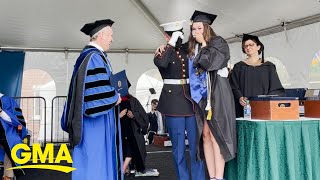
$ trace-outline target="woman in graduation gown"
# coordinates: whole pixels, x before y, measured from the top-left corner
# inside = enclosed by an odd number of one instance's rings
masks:
[[[214,179],[219,180],[223,179],[225,162],[235,158],[237,149],[236,144],[236,130],[235,121],[234,100],[231,88],[227,78],[228,76],[227,63],[230,58],[229,48],[227,42],[221,37],[216,35],[210,26],[216,17],[216,15],[205,13],[206,12],[195,11],[191,19],[193,21],[191,29],[191,34],[189,38],[189,47],[188,51],[189,57],[189,73],[192,98],[198,103],[200,109],[199,113],[202,114],[203,125],[201,128],[201,121],[198,124],[199,131],[202,132],[203,140],[203,148],[210,179]]]
[[[231,74],[230,81],[231,86],[234,94],[236,110],[236,117],[243,117],[243,108],[246,104],[246,98],[259,95],[280,95],[280,96],[284,94],[284,89],[282,86],[277,73],[275,65],[269,61],[265,62],[264,57],[264,45],[260,41],[258,37],[252,35],[244,34],[242,41],[242,50],[248,57],[244,60],[236,63]],[[262,58],[258,57],[262,53]]]
[[[129,94],[126,96],[122,97],[122,100],[120,104],[120,113],[119,115],[121,119],[122,139],[123,159],[124,157],[123,169],[126,174],[130,173],[129,172],[128,165],[131,160],[133,165],[137,172],[143,172],[145,169],[145,164],[146,152],[145,141],[144,136],[147,132],[149,121],[148,117],[144,109],[141,104],[136,98]]]

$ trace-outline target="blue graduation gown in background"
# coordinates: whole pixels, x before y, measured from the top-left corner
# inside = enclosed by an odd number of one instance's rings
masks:
[[[6,139],[11,150],[15,145],[22,143],[28,132],[25,126],[25,121],[22,115],[22,111],[21,110],[14,99],[10,97],[6,96],[3,96],[0,98],[3,112],[5,112],[10,118],[11,122],[9,122],[5,120],[0,117],[0,120],[5,132]],[[17,153],[17,157],[21,157],[21,153],[22,151],[20,148]],[[18,126],[20,125],[22,126],[22,130],[18,133],[17,132]],[[3,157],[5,152],[4,151],[0,151],[0,157]]]
[[[118,99],[118,94],[112,86],[110,86],[110,78],[112,74],[110,64],[107,59],[103,58],[103,54],[95,48],[91,48],[93,53],[88,53],[86,48],[81,54],[77,61],[70,86],[68,98],[71,105],[78,106],[73,101],[81,100],[81,108],[82,112],[77,111],[76,108],[68,107],[68,99],[62,119],[62,127],[68,131],[71,136],[77,131],[80,131],[80,140],[73,145],[75,145],[73,153],[73,167],[77,169],[72,172],[72,180],[79,180],[99,179],[104,180],[115,180],[119,179],[118,174],[118,167],[122,167],[122,161],[118,162],[120,158],[122,159],[120,122],[115,113],[116,103]],[[70,118],[74,119],[79,112],[81,114],[80,118],[75,121],[81,121],[79,129]],[[83,82],[81,82],[81,75],[84,75]],[[83,86],[80,87],[76,85],[83,83]],[[67,123],[72,121],[71,125]],[[124,179],[122,175],[120,179]],[[82,69],[84,73],[81,74]],[[76,88],[82,88],[80,90]]]

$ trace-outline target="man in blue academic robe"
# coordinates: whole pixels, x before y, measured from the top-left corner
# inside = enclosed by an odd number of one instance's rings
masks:
[[[61,121],[62,129],[69,133],[70,143],[74,147],[73,154],[73,167],[77,169],[72,172],[72,180],[89,180],[93,179],[106,180],[112,180],[123,179],[123,173],[119,174],[122,156],[121,147],[121,135],[117,109],[121,99],[118,92],[110,84],[110,78],[112,75],[112,69],[106,53],[109,48],[112,41],[112,36],[113,32],[111,27],[114,22],[109,19],[96,21],[92,23],[85,24],[81,31],[90,37],[90,43],[84,48],[76,62],[71,80],[67,99]]]

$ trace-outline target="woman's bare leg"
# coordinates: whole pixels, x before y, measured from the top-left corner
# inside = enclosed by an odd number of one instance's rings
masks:
[[[224,175],[225,161],[220,151],[220,148],[218,144],[213,136],[211,132],[210,133],[212,140],[214,152],[215,166],[215,170],[216,176],[214,176],[218,179],[222,179]]]
[[[127,170],[129,164],[132,158],[130,157],[126,157],[124,162],[123,165],[123,171],[124,173],[128,173]]]
[[[207,120],[204,120],[203,137],[203,145],[205,157],[206,162],[208,171],[210,178],[216,177],[216,169],[215,164],[214,149],[212,140],[211,136],[212,138],[211,132],[207,123]]]

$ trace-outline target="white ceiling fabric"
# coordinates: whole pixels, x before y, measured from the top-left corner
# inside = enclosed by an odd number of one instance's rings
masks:
[[[0,48],[10,47],[31,48],[81,49],[88,43],[89,38],[80,32],[81,27],[86,23],[101,19],[110,18],[116,22],[113,26],[114,34],[114,41],[111,46],[111,50],[147,50],[151,52],[164,42],[162,34],[158,27],[137,4],[138,0],[94,0],[90,1],[78,0],[64,0],[46,1],[30,0],[26,1],[10,0],[0,0],[1,4],[0,13]],[[248,33],[279,25],[283,21],[289,22],[311,16],[320,15],[320,4],[318,0],[227,0],[223,1],[219,0],[140,0],[159,24],[185,19],[189,20],[195,9],[219,15],[212,26],[216,33],[225,38],[230,38],[243,33]],[[310,63],[316,52],[320,51],[320,23],[315,23],[286,31],[288,35],[288,42],[282,32],[261,37],[261,41],[265,44],[266,57],[271,56],[280,60],[286,69],[289,77],[288,87],[316,87],[320,88],[320,84],[310,84],[309,71]],[[66,54],[62,52],[32,52],[27,50],[25,61],[25,69],[41,69],[49,73],[55,81],[57,90],[56,95],[65,95],[67,90],[74,63],[79,53],[70,53]],[[155,68],[153,61],[153,53],[111,53],[109,57],[115,73],[125,68],[132,85],[130,92],[135,96],[137,81],[143,73]],[[231,62],[236,63],[244,58],[239,43],[229,44],[231,52]],[[189,28],[187,24],[184,28],[186,40],[189,32]],[[143,96],[143,92],[138,92],[139,96]]]
[[[0,46],[36,48],[81,48],[87,43],[88,38],[79,31],[84,24],[99,19],[109,18],[115,21],[113,28],[115,41],[112,45],[112,49],[155,49],[159,44],[163,42],[162,34],[144,13],[134,4],[135,0],[95,0],[91,1],[79,0],[64,0],[46,1],[30,0],[26,1],[10,0],[1,0],[0,17],[1,28],[0,33]],[[320,3],[316,0],[271,0],[267,1],[263,0],[230,0],[226,1],[216,0],[143,0],[141,1],[160,24],[183,19],[189,20],[194,10],[200,10],[219,15],[213,25],[216,32],[225,38],[234,37],[235,34],[241,34],[255,31],[280,24],[282,20],[291,21],[320,13]]]

